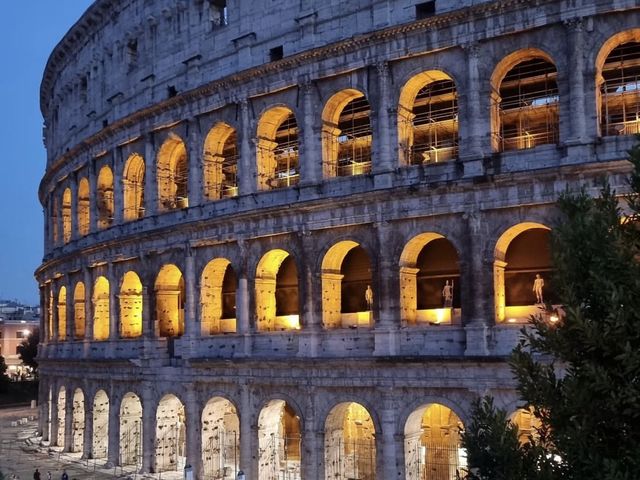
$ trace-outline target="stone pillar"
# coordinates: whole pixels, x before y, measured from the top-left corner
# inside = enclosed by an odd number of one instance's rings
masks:
[[[71,219],[71,240],[75,240],[79,237],[78,220],[78,189],[77,178],[75,175],[69,183],[69,187],[71,192],[71,207],[70,211]]]
[[[188,162],[188,190],[189,206],[196,206],[202,204],[203,196],[203,140],[199,123],[197,119],[191,119],[187,125],[187,146]]]
[[[584,51],[585,45],[583,31],[583,19],[579,17],[575,17],[564,21],[567,36],[568,68],[569,77],[568,79],[570,131],[570,137],[566,143],[583,143],[587,140],[586,125],[585,96],[584,79]]]
[[[241,389],[240,410],[238,413],[240,422],[240,458],[239,469],[243,471],[247,479],[252,479],[257,478],[257,461],[258,457],[257,450],[258,449],[257,430],[253,428],[252,421],[253,414],[250,399],[250,395],[249,386],[244,382],[240,385]]]
[[[487,119],[486,109],[482,107],[481,90],[481,85],[479,73],[479,54],[480,48],[478,43],[471,43],[464,46],[467,62],[467,84],[464,92],[459,92],[459,96],[466,99],[466,114],[461,118],[460,127],[459,155],[464,164],[464,175],[467,177],[481,175],[483,171],[482,159],[483,155],[483,144],[482,119]],[[487,121],[487,126],[491,123]]]
[[[385,246],[392,244],[393,226],[387,222],[380,222],[375,224],[375,233],[377,237],[377,252],[371,261],[377,261],[377,278],[372,280],[374,292],[373,312],[378,314],[374,316],[376,321],[375,328],[375,355],[384,356],[397,354],[399,349],[398,329],[400,325],[398,304],[399,294],[399,287],[398,266],[393,261]]]
[[[240,117],[241,121],[240,130],[240,156],[238,164],[238,179],[239,194],[244,195],[254,193],[257,187],[255,179],[255,172],[256,168],[255,161],[255,149],[251,149],[251,128],[249,116],[249,110],[248,99],[244,98],[239,101]]]
[[[43,442],[49,440],[49,387],[45,377],[41,376],[39,382],[38,403],[38,430],[37,434],[40,435]]]
[[[386,480],[401,480],[401,473],[403,469],[404,455],[402,450],[397,451],[396,434],[396,413],[398,409],[391,392],[384,394],[383,408],[380,414],[381,424],[381,441],[376,443],[381,447],[381,451],[377,456],[376,463],[381,474],[380,477]]]
[[[195,258],[190,251],[190,247],[187,247],[187,251],[185,259],[185,307],[185,336],[189,338],[200,337],[200,330],[196,316],[196,289]]]
[[[121,398],[116,394],[118,393],[111,391],[109,397],[108,426],[108,437],[107,460],[106,468],[111,468],[119,464],[120,423],[120,417],[119,419]]]
[[[59,341],[59,325],[58,304],[58,300],[60,281],[55,280],[51,282],[51,287],[53,294],[53,301],[51,306],[52,324],[53,329],[52,334],[52,339],[55,343]]]
[[[154,138],[154,134],[150,133],[146,139],[144,148],[145,174],[144,180],[145,184],[144,189],[144,198],[145,216],[153,216],[157,214],[158,208],[158,199],[155,152]]]
[[[117,341],[119,337],[119,309],[117,292],[119,288],[119,282],[115,275],[113,263],[109,261],[108,266],[107,275],[109,283],[109,341]]]
[[[113,225],[120,225],[123,223],[124,213],[124,194],[123,189],[124,185],[123,183],[124,163],[125,163],[122,157],[122,149],[118,148],[113,154],[111,165],[113,176],[113,203],[114,207],[113,220]]]
[[[93,316],[93,305],[92,301],[93,291],[93,280],[91,271],[89,267],[85,267],[83,271],[83,281],[85,289],[85,300],[84,304],[85,308],[85,339],[89,340],[93,340],[93,325],[94,321]]]
[[[304,322],[302,327],[305,332],[309,334],[309,343],[299,350],[299,356],[305,356],[316,357],[320,346],[322,331],[322,288],[320,277],[315,271],[314,264],[315,259],[314,250],[314,246],[315,240],[309,231],[304,231],[299,233],[299,238],[302,252],[301,265],[302,280],[301,297],[303,301],[301,312],[301,316]]]
[[[93,411],[95,395],[91,397],[85,396],[84,421],[84,427],[82,459],[88,459],[93,458]]]
[[[48,324],[47,320],[48,314],[48,309],[47,304],[48,300],[47,289],[46,284],[39,284],[40,313],[39,326],[39,331],[41,332],[40,339],[40,343],[43,344],[47,343],[49,334],[48,329]]]
[[[143,437],[143,445],[142,466],[141,473],[152,473],[155,468],[155,454],[156,432],[156,410],[157,406],[152,393],[153,386],[150,384],[145,384],[143,390],[143,411],[142,415]]]
[[[151,305],[152,303],[151,298],[152,292],[151,294],[148,287],[143,285],[142,292],[142,300],[143,304],[142,308],[143,324],[143,330],[142,335],[146,338],[154,338],[155,334],[154,328],[154,324],[155,312],[152,311]]]
[[[75,320],[74,297],[74,287],[73,283],[70,278],[67,277],[66,292],[67,290],[65,307],[66,311],[66,329],[65,331],[66,341],[71,342],[75,341]]]
[[[65,393],[65,404],[64,408],[65,412],[64,427],[64,441],[63,452],[72,452],[73,438],[73,416],[74,392],[74,388],[66,388]]]
[[[238,283],[236,295],[237,333],[243,336],[243,341],[244,345],[243,352],[244,356],[250,356],[252,347],[251,336],[252,330],[250,324],[250,301],[249,282],[247,268],[248,247],[244,240],[239,240],[238,243],[240,250],[241,265],[238,266]]]
[[[374,139],[377,139],[377,156],[373,157],[373,166],[372,170],[376,173],[388,172],[395,167],[391,152],[390,139],[389,98],[390,94],[389,87],[389,67],[388,62],[384,61],[376,64],[379,101],[376,116],[378,127],[374,134]]]
[[[89,189],[89,233],[96,232],[97,230],[97,221],[98,217],[97,206],[97,175],[95,167],[95,160],[93,159],[89,161],[88,175]]]
[[[314,103],[314,83],[307,79],[302,79],[299,83],[302,94],[303,118],[301,123],[302,127],[301,164],[300,169],[301,173],[301,177],[300,181],[301,185],[314,184],[319,183],[322,178],[322,153],[320,129],[316,127],[316,123],[320,117]]]
[[[321,480],[321,468],[319,457],[324,456],[324,448],[315,427],[316,420],[315,415],[314,400],[316,396],[315,390],[312,386],[306,396],[307,399],[305,407],[306,414],[304,420],[304,425],[302,425],[301,470],[301,477],[307,480]]]
[[[50,433],[49,438],[51,446],[57,446],[58,430],[58,399],[59,387],[54,381],[51,385],[51,392],[50,415]]]
[[[185,394],[186,424],[186,464],[193,467],[194,476],[197,480],[203,478],[202,447],[201,418],[201,411],[198,400],[197,393],[194,385],[188,385]]]

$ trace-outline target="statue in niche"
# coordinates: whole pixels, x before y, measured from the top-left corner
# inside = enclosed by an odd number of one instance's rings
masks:
[[[367,288],[365,292],[365,298],[367,305],[367,310],[370,311],[372,310],[373,302],[373,292],[370,285],[367,285]]]
[[[443,288],[442,292],[443,302],[443,307],[446,308],[450,308],[452,307],[453,299],[453,280],[450,285],[449,280],[446,280],[445,285]]]
[[[543,296],[544,279],[539,275],[541,274],[536,274],[536,277],[533,284],[533,288],[532,290],[534,293],[536,297],[536,304],[540,304],[544,303]]]

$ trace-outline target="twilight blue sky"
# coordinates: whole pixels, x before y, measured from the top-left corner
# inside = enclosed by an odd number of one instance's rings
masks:
[[[92,2],[88,0],[32,0],[12,1],[2,1],[2,14],[0,22],[0,43],[3,47],[3,61],[0,68],[0,142],[2,149],[0,160],[0,191],[3,195],[0,205],[0,299],[16,299],[34,305],[38,303],[38,289],[32,274],[41,261],[43,250],[43,225],[42,208],[37,197],[38,184],[44,171],[46,157],[42,139],[42,119],[39,108],[39,87],[44,67],[52,49]]]

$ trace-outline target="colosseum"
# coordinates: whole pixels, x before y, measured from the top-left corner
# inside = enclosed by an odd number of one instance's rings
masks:
[[[640,9],[634,0],[347,0],[96,0],[54,49],[45,70],[40,92],[48,164],[38,192],[44,210],[45,254],[37,273],[43,309],[39,428],[45,446],[134,472],[192,472],[196,479],[275,479],[453,480],[467,462],[458,436],[476,396],[490,393],[526,433],[532,418],[519,404],[507,358],[529,316],[541,311],[536,293],[555,306],[549,240],[558,194],[585,186],[593,192],[604,175],[622,192],[630,165],[625,156],[640,128]]]

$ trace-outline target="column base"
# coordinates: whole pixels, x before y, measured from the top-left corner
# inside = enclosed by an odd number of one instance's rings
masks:
[[[466,326],[465,325],[466,342],[465,356],[485,356],[489,355],[488,337],[489,331],[487,325],[477,322],[479,323],[472,323]]]
[[[374,356],[393,356],[399,354],[399,338],[397,328],[382,326],[374,330]]]
[[[393,187],[393,181],[394,173],[391,171],[384,171],[386,172],[375,173],[374,180],[374,189],[387,189]]]

